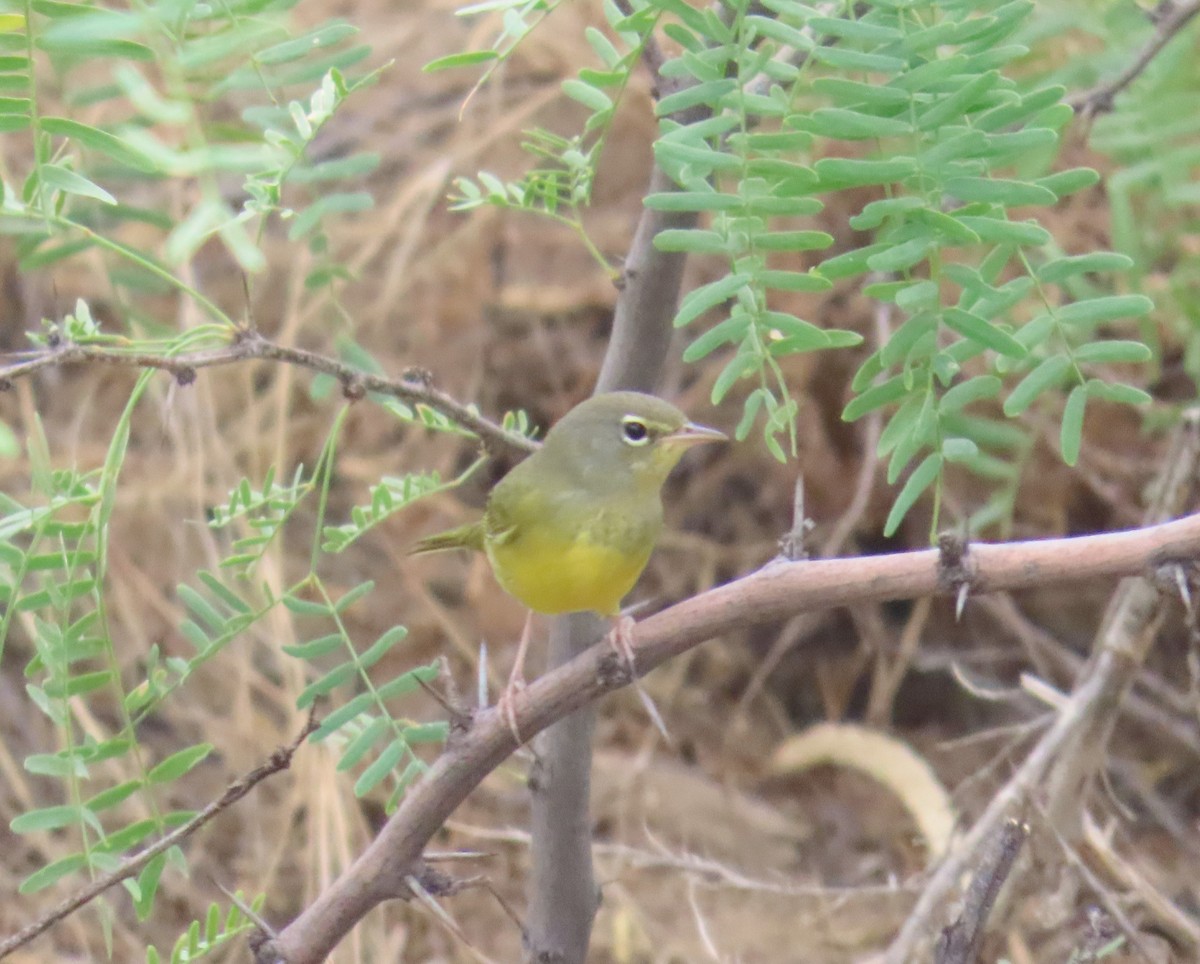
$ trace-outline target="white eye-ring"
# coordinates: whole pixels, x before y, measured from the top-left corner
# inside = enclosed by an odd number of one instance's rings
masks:
[[[644,421],[638,417],[630,415],[623,418],[622,423],[623,428],[622,432],[624,440],[629,444],[639,446],[646,444],[650,439],[650,433]]]

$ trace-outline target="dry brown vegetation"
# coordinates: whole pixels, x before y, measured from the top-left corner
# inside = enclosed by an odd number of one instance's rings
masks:
[[[1022,672],[1069,691],[1114,585],[1091,584],[970,602],[957,621],[952,599],[813,614],[708,642],[645,680],[673,738],[665,744],[628,690],[603,703],[594,797],[597,867],[604,894],[591,959],[597,962],[848,962],[868,959],[904,920],[926,855],[911,814],[868,776],[825,765],[794,776],[772,771],[772,753],[791,736],[823,720],[860,720],[903,738],[932,766],[961,814],[976,814],[1005,779],[1048,707],[1019,686]],[[616,290],[564,229],[521,215],[446,213],[448,178],[483,167],[504,175],[521,171],[520,130],[571,124],[557,86],[585,57],[580,25],[593,14],[582,4],[558,11],[559,28],[536,35],[458,117],[470,80],[465,73],[421,74],[420,64],[470,42],[473,26],[454,19],[450,2],[398,5],[364,0],[341,9],[392,66],[322,137],[329,155],[367,146],[385,159],[369,185],[377,207],[342,223],[335,236],[358,279],[343,292],[348,319],[307,304],[296,248],[275,237],[271,268],[253,282],[251,312],[263,332],[280,341],[327,351],[348,331],[390,372],[424,367],[442,388],[494,415],[518,406],[546,425],[591,391]],[[1102,784],[1077,803],[1097,825],[1080,867],[1029,811],[1032,862],[984,959],[1061,962],[1120,933],[1117,909],[1134,928],[1145,960],[1195,960],[1199,792],[1193,643],[1177,602],[1164,597],[1155,648],[1138,692],[1155,712],[1122,717]],[[311,398],[307,373],[257,363],[205,372],[188,388],[160,376],[136,417],[112,545],[109,611],[130,676],[151,644],[182,653],[176,586],[223,552],[202,521],[241,476],[315,461],[339,401]],[[791,363],[788,379],[801,404],[799,465],[778,465],[755,440],[695,454],[669,483],[667,532],[635,597],[655,606],[689,596],[768,561],[790,524],[796,471],[802,472],[814,552],[837,530],[842,555],[922,546],[928,518],[915,512],[896,540],[879,539],[891,491],[875,477],[865,509],[839,530],[863,471],[867,425],[839,420],[858,355],[845,351]],[[140,960],[147,941],[167,945],[226,888],[267,893],[266,919],[284,922],[331,882],[383,819],[379,800],[356,800],[328,748],[303,746],[290,771],[271,780],[188,843],[191,878],[170,875],[151,923],[137,922],[119,893],[110,900],[114,960]],[[501,679],[525,614],[497,588],[483,560],[406,558],[417,536],[465,520],[481,500],[485,479],[398,516],[327,569],[332,586],[373,578],[383,588],[352,612],[352,631],[366,641],[399,621],[412,630],[391,671],[446,655],[453,678],[470,690],[482,639],[494,655],[493,677]],[[520,912],[527,859],[525,761],[518,757],[489,777],[434,842],[435,849],[482,852],[448,870],[487,881],[443,902],[461,937],[422,904],[393,902],[370,916],[334,958],[341,961],[517,961],[520,936],[503,903]],[[153,721],[145,739],[162,753],[203,738],[219,751],[163,807],[198,806],[291,737],[304,721],[293,705],[305,670],[279,651],[306,631],[283,612],[224,653]],[[1063,467],[1049,419],[1024,476],[1011,531],[1019,538],[1102,531],[1136,525],[1165,443],[1126,408],[1095,406],[1078,470]],[[39,412],[55,463],[98,466],[135,374],[123,370],[80,367],[46,372],[0,397],[0,415],[26,432]],[[51,745],[54,737],[20,692],[29,646],[18,625],[0,677],[0,887],[8,894],[60,844],[9,834],[7,822],[57,790],[23,772],[20,760]],[[331,515],[341,518],[381,474],[433,468],[449,476],[474,457],[470,448],[403,427],[366,401],[354,404],[342,442]],[[618,260],[638,216],[653,133],[648,80],[642,79],[608,144],[589,229],[600,248]],[[31,277],[6,268],[4,346],[21,347],[24,331],[87,296],[98,316],[117,319],[98,261]],[[99,960],[105,951],[96,910],[81,912],[13,959],[24,961]],[[730,430],[739,415],[736,397],[714,412],[707,399],[716,371],[672,362],[662,390],[698,419]],[[1105,244],[1106,196],[1096,187],[1043,219],[1065,249]],[[842,289],[803,304],[800,312],[871,337],[877,320],[867,299]],[[197,264],[195,282],[236,316],[245,312],[241,279],[214,244]],[[278,588],[307,563],[309,518],[301,518],[262,574]],[[55,898],[5,899],[0,922],[5,933],[26,923]],[[1175,371],[1169,331],[1158,396],[1169,401],[1194,391]],[[0,486],[24,492],[31,467],[24,458],[0,463]],[[831,204],[820,226],[848,245],[847,211]],[[109,727],[112,707],[78,704],[80,727]],[[966,482],[953,492],[951,512],[970,510],[978,496]],[[433,719],[441,708],[418,694],[408,712]],[[1071,161],[1103,167],[1078,136]],[[694,262],[686,288],[712,277]],[[179,325],[195,323],[194,308],[178,305]]]

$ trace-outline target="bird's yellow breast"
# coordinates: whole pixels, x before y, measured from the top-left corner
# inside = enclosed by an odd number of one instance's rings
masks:
[[[606,615],[617,615],[622,599],[632,588],[648,561],[650,550],[621,548],[595,542],[582,533],[566,540],[540,528],[510,541],[488,542],[486,551],[497,579],[504,589],[535,612],[553,614],[590,610]]]

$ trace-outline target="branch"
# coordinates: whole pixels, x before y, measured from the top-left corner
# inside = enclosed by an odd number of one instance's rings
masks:
[[[906,964],[917,957],[917,949],[933,926],[933,920],[970,865],[1006,819],[1027,802],[1033,792],[1050,793],[1050,821],[1061,820],[1067,794],[1076,793],[1070,800],[1077,808],[1084,784],[1097,765],[1097,747],[1102,755],[1110,730],[1147,652],[1154,633],[1146,630],[1158,607],[1156,592],[1148,579],[1130,579],[1121,584],[1113,596],[1093,647],[1094,656],[1069,699],[1062,705],[1055,722],[995,796],[953,853],[939,864],[883,959],[886,964]],[[1200,417],[1192,413],[1177,424],[1170,450],[1159,471],[1157,490],[1147,511],[1148,526],[1113,536],[1125,538],[1135,533],[1174,532],[1200,518],[1194,514],[1176,522],[1156,522],[1179,510],[1190,494],[1200,440]],[[1178,571],[1185,563],[1183,557],[1158,556],[1156,551],[1141,570],[1116,574],[1129,576]],[[1088,537],[1081,542],[1105,537]],[[1019,867],[1013,879],[1021,876]]]
[[[280,345],[251,330],[239,329],[229,347],[173,354],[167,354],[61,341],[41,350],[28,353],[22,360],[0,365],[0,390],[10,387],[13,381],[51,367],[85,363],[100,363],[126,367],[159,369],[169,372],[182,385],[192,384],[198,369],[228,365],[251,360],[272,361],[304,368],[337,378],[347,399],[355,400],[370,392],[386,395],[416,406],[425,406],[478,436],[485,447],[529,453],[537,448],[536,443],[481,416],[474,407],[465,405],[434,387],[429,372],[412,369],[394,379],[361,370],[308,350]]]
[[[541,736],[535,745],[537,761],[530,779],[532,841],[526,959],[532,961],[553,960],[568,964],[585,961],[599,898],[591,859],[590,781],[595,712],[586,705]],[[655,391],[673,338],[673,322],[687,260],[685,253],[659,251],[653,243],[660,231],[695,227],[697,212],[671,212],[643,208],[624,263],[612,328],[595,389],[597,393],[622,389]],[[596,640],[600,631],[596,621],[587,614],[557,617],[552,623],[547,660],[548,671],[569,663]],[[652,34],[643,46],[642,59],[654,78],[658,98],[695,84],[690,78],[661,77],[663,54]],[[647,194],[680,190],[656,162],[651,170]],[[671,119],[685,126],[709,116],[706,105],[699,105],[673,114]],[[634,12],[627,0],[615,0],[626,17]]]
[[[300,733],[288,744],[275,750],[267,761],[228,787],[220,797],[210,803],[189,821],[127,860],[117,869],[97,879],[65,900],[43,917],[0,942],[0,959],[6,957],[115,885],[136,875],[154,858],[193,834],[216,816],[247,795],[257,784],[288,767],[301,742],[317,728],[318,722],[311,713]]]
[[[704,641],[755,623],[777,620],[801,611],[934,595],[956,595],[963,584],[974,594],[1137,574],[1200,559],[1200,514],[1164,524],[1100,535],[1008,544],[975,544],[948,566],[939,550],[822,561],[775,562],[754,573],[672,607],[637,624],[635,650],[638,672],[643,674]],[[472,789],[516,748],[508,722],[492,708],[479,714],[471,728],[436,761],[421,782],[414,786],[365,852],[314,903],[261,949],[259,963],[313,964],[323,960],[364,915],[382,901],[402,896],[404,875],[418,861],[427,842]],[[514,703],[519,732],[530,736],[599,697],[630,682],[624,662],[608,644],[600,644],[534,682]],[[1043,743],[1026,762],[1037,778],[1053,758],[1053,751],[1072,730],[1073,717],[1101,695],[1102,665],[1065,705],[1052,731],[1058,738]],[[1011,796],[994,802],[1007,813]],[[960,866],[950,881],[959,880]]]
[[[1200,0],[1178,3],[1173,0],[1163,0],[1151,16],[1155,19],[1156,25],[1155,33],[1138,53],[1131,64],[1116,77],[1089,90],[1072,96],[1067,101],[1078,114],[1086,118],[1113,109],[1115,97],[1133,82],[1148,66],[1153,59],[1200,11]]]
[[[973,964],[976,960],[989,915],[1029,833],[1028,825],[1011,818],[1003,827],[982,859],[969,887],[963,909],[956,921],[942,932],[935,953],[935,964]]]

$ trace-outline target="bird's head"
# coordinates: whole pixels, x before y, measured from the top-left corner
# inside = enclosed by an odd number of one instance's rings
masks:
[[[584,473],[593,481],[607,477],[614,487],[625,485],[658,490],[685,450],[695,444],[724,440],[726,436],[717,430],[691,423],[678,408],[656,397],[636,392],[613,392],[596,395],[578,405],[552,427],[545,441],[543,451],[554,462],[569,462],[572,471]]]

